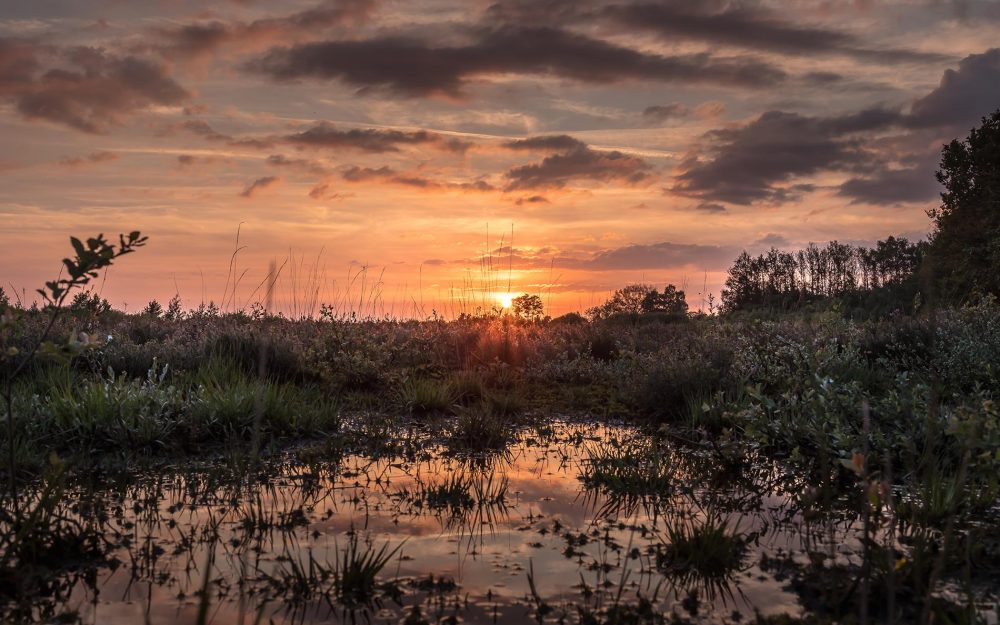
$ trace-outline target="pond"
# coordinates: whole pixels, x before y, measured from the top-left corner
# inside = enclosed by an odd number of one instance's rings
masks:
[[[21,608],[37,618],[72,610],[81,622],[106,624],[161,623],[390,623],[661,622],[738,623],[778,614],[801,616],[832,594],[870,592],[850,575],[863,564],[864,516],[820,495],[800,477],[742,447],[731,452],[662,440],[624,425],[559,421],[520,430],[506,450],[464,455],[416,428],[399,434],[403,444],[365,454],[340,453],[329,443],[312,444],[268,459],[239,481],[223,466],[182,467],[69,490],[73,513],[98,531],[103,555],[100,567],[85,569]]]

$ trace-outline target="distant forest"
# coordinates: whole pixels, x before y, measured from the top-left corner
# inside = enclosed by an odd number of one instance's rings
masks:
[[[869,309],[880,298],[883,305],[892,305],[907,297],[911,302],[916,293],[916,276],[929,245],[926,241],[913,243],[904,238],[889,237],[870,248],[832,241],[822,248],[814,244],[796,252],[786,252],[774,248],[755,257],[744,251],[730,268],[722,296],[722,313],[733,313],[739,311],[764,309],[787,310],[801,308],[812,303],[837,298],[856,305],[868,304]]]

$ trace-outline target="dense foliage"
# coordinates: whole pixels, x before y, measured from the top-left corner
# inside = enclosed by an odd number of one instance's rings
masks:
[[[928,213],[934,221],[931,250],[932,270],[936,274],[943,299],[961,301],[977,295],[987,294],[1000,295],[1000,274],[996,271],[1000,263],[1000,109],[983,119],[981,127],[972,129],[964,141],[955,140],[944,146],[938,178],[944,189],[940,207]]]

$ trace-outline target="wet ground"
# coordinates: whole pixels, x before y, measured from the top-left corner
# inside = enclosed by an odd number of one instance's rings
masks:
[[[51,597],[56,612],[72,607],[84,623],[192,623],[463,622],[467,623],[594,622],[624,617],[715,623],[749,622],[759,614],[801,616],[810,602],[806,571],[810,567],[848,567],[859,564],[861,521],[856,514],[809,508],[810,487],[775,463],[744,453],[729,455],[651,439],[625,426],[558,423],[542,428],[527,428],[504,452],[465,454],[427,440],[379,457],[334,453],[329,444],[310,445],[264,464],[253,479],[235,483],[220,469],[165,471],[79,493],[81,517],[100,524],[108,546],[109,564],[70,582],[68,592]]]

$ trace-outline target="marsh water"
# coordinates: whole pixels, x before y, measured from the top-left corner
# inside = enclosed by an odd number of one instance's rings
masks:
[[[486,623],[573,622],[628,606],[637,614],[653,611],[699,622],[741,622],[759,613],[801,615],[809,602],[803,581],[807,567],[858,564],[861,524],[856,514],[804,510],[809,487],[777,464],[745,454],[732,467],[700,449],[659,441],[651,464],[649,437],[627,426],[561,422],[522,430],[504,452],[466,455],[410,431],[392,453],[358,455],[334,453],[322,443],[294,450],[262,463],[250,478],[234,481],[219,467],[161,471],[80,491],[79,515],[101,524],[108,546],[108,565],[72,581],[50,600],[77,611],[83,623],[211,623],[446,622]],[[339,581],[367,558],[378,563],[371,592],[355,592]],[[630,468],[631,454],[645,454],[644,468]]]

